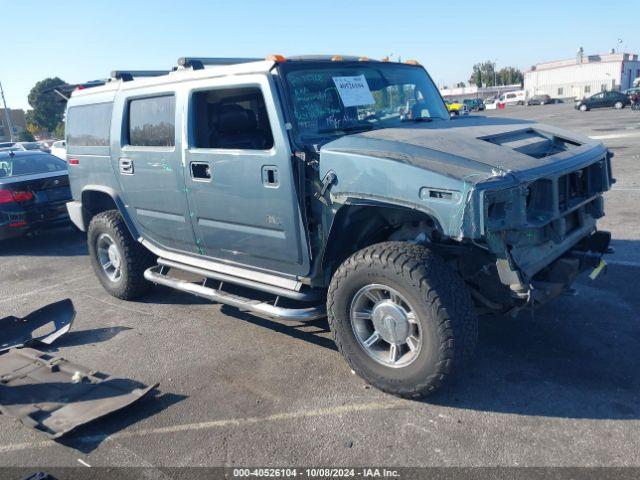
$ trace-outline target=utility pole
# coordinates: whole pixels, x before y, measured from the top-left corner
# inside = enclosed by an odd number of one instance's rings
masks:
[[[10,116],[10,113],[7,107],[6,100],[4,94],[4,93],[1,82],[0,83],[0,95],[2,98],[3,104],[4,106],[5,118],[9,131],[10,141],[14,142],[13,141],[13,129]]]

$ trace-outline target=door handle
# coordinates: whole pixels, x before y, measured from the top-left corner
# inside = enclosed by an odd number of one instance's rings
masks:
[[[262,167],[262,181],[265,186],[274,188],[279,186],[279,179],[278,170],[276,166],[271,165],[267,165]]]
[[[202,181],[203,180],[211,180],[212,176],[211,171],[211,166],[206,162],[191,162],[190,165],[191,174],[193,179]]]
[[[120,174],[131,175],[135,174],[134,173],[134,167],[133,160],[128,158],[119,158],[119,168]]]

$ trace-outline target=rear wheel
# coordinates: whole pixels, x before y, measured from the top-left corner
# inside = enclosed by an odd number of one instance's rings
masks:
[[[424,247],[401,242],[385,242],[361,250],[345,261],[335,273],[328,291],[327,307],[330,326],[337,346],[353,370],[370,383],[383,391],[410,398],[424,396],[438,389],[462,364],[473,352],[477,337],[477,321],[470,296],[461,278],[438,256]]]
[[[154,264],[155,258],[152,254],[132,237],[119,212],[114,210],[98,213],[90,222],[87,235],[90,259],[93,269],[106,291],[114,297],[127,300],[136,298],[147,292],[151,284],[145,280],[143,275],[145,270]]]
[[[622,109],[624,106],[623,102],[619,101],[618,101],[614,104],[614,108],[617,109]]]

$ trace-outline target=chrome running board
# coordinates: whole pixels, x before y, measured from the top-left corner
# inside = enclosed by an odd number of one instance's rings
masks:
[[[201,285],[169,276],[165,273],[166,267],[159,265],[148,269],[144,273],[144,278],[153,283],[169,287],[217,302],[229,305],[242,310],[265,315],[273,318],[289,320],[308,321],[326,317],[325,308],[323,304],[317,306],[305,308],[293,308],[277,307],[278,298],[272,303],[246,298],[206,286],[207,279]]]

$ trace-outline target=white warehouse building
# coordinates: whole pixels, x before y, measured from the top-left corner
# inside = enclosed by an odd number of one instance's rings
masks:
[[[624,90],[632,87],[635,79],[640,77],[640,62],[637,54],[619,53],[611,53],[600,55],[585,55],[580,47],[575,58],[537,64],[524,74],[524,88],[528,97],[540,94],[546,94],[555,98],[582,98],[604,90]]]

